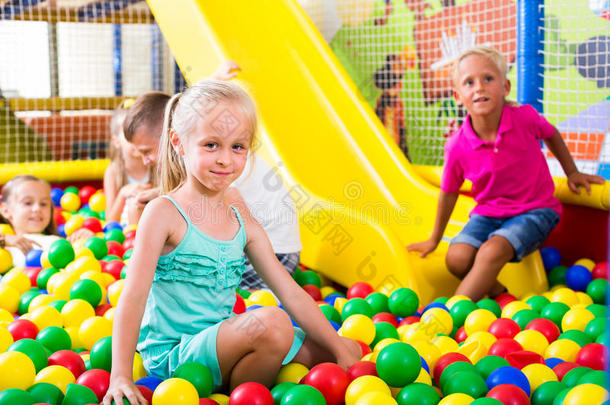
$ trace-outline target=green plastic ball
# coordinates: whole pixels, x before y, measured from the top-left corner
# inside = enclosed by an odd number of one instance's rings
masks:
[[[534,296],[533,296],[526,300],[526,302],[531,308],[533,310],[539,313],[541,312],[542,308],[543,308],[550,303],[550,300],[544,296],[538,295]]]
[[[293,277],[296,282],[301,286],[308,285],[314,285],[321,289],[321,280],[318,274],[314,272],[309,270],[303,271],[298,271],[294,273]]]
[[[61,350],[71,350],[71,340],[70,336],[66,330],[60,327],[54,326],[49,326],[40,331],[35,339],[39,342],[47,349],[52,353]]]
[[[104,258],[108,253],[108,247],[105,240],[98,237],[91,237],[84,242],[84,247],[89,249],[94,255],[97,260]]]
[[[60,405],[64,397],[63,391],[56,386],[49,383],[42,382],[33,385],[27,389],[30,394],[36,403],[45,403],[53,405]]]
[[[107,241],[115,241],[121,244],[125,241],[125,236],[122,230],[114,228],[109,230],[105,233],[104,238]]]
[[[450,379],[458,373],[463,372],[477,372],[475,366],[468,362],[462,361],[457,361],[450,364],[444,368],[440,376],[439,381],[439,386],[444,393],[445,389],[445,385],[450,381]]]
[[[181,378],[190,382],[196,388],[200,398],[208,397],[212,393],[213,387],[213,379],[212,374],[206,366],[197,362],[188,362],[180,365],[175,371],[172,377],[175,378]]]
[[[272,388],[271,392],[274,402],[275,405],[280,405],[283,397],[291,388],[297,385],[296,383],[292,382],[284,382],[279,384]]]
[[[101,288],[98,283],[90,279],[83,279],[75,282],[72,286],[70,290],[70,300],[78,299],[82,299],[88,302],[95,308],[100,304],[102,297],[102,292]]]
[[[478,398],[485,395],[487,393],[488,389],[486,382],[476,371],[461,371],[463,372],[458,372],[452,375],[443,387],[443,393],[446,395],[457,393],[464,393],[474,398]]]
[[[322,393],[315,388],[311,386],[307,385],[296,385],[287,390],[281,401],[280,405],[326,405],[326,402]]]
[[[526,327],[532,320],[540,318],[540,314],[532,309],[523,309],[518,311],[513,315],[512,320],[516,322],[519,326],[521,330],[525,330]]]
[[[585,332],[578,330],[573,329],[562,333],[558,336],[557,340],[563,339],[567,339],[571,340],[575,342],[582,347],[587,344],[593,343],[593,339],[588,336]]]
[[[50,306],[56,309],[61,312],[62,309],[67,302],[66,300],[60,300],[55,300],[48,304]]]
[[[594,318],[587,324],[584,331],[587,336],[594,340],[606,330],[606,318]]]
[[[127,260],[127,259],[131,258],[131,257],[133,253],[133,248],[129,249],[123,253],[123,260]]]
[[[20,389],[13,388],[0,391],[0,405],[31,405],[35,404],[34,400],[30,394],[26,391]]]
[[[332,321],[338,324],[341,324],[342,320],[341,316],[337,310],[332,306],[328,305],[320,305],[320,309],[326,318],[330,321]]]
[[[478,308],[482,309],[486,309],[492,312],[497,318],[501,317],[502,310],[500,306],[495,300],[487,298],[485,298],[477,302],[477,304]]]
[[[561,329],[562,325],[561,324],[562,319],[566,312],[570,309],[568,305],[560,302],[551,302],[544,307],[541,312],[542,317],[550,320],[554,323]]]
[[[606,332],[605,332],[601,334],[595,339],[595,343],[599,343],[605,345],[606,347],[610,346],[610,333]]]
[[[549,381],[542,384],[535,390],[531,396],[531,405],[552,405],[555,398],[562,391],[567,388],[564,384],[558,381]]]
[[[75,186],[69,186],[64,189],[64,194],[69,193],[75,194],[78,195],[79,193],[79,189]]]
[[[413,382],[419,375],[421,368],[421,359],[417,351],[411,345],[401,342],[388,345],[379,352],[376,363],[377,375],[389,385],[395,387],[403,387]]]
[[[450,313],[453,319],[454,326],[458,328],[464,325],[464,322],[466,318],[470,313],[478,308],[477,304],[470,300],[465,299],[457,302],[450,308]]]
[[[91,404],[98,403],[97,397],[92,389],[86,386],[70,383],[67,387],[66,393],[61,405],[76,405]]]
[[[59,239],[51,244],[49,250],[48,257],[49,261],[54,268],[61,269],[65,268],[69,263],[73,261],[75,257],[75,253],[73,247],[70,242],[64,239]]]
[[[37,277],[37,286],[41,289],[46,289],[47,287],[47,283],[50,277],[54,274],[59,272],[59,270],[55,268],[51,267],[49,268],[45,268],[40,271]]]
[[[19,301],[18,312],[21,316],[22,315],[28,312],[28,308],[30,303],[36,296],[40,295],[40,292],[36,290],[29,290],[22,294]]]
[[[376,344],[382,340],[387,338],[391,338],[399,340],[399,335],[396,328],[391,324],[387,322],[376,322],[375,325],[376,332],[375,337],[373,341],[370,345],[371,348],[374,348]]]
[[[365,299],[372,309],[374,314],[385,312],[389,312],[389,308],[388,304],[389,298],[384,294],[379,292],[375,292],[368,295]]]
[[[567,372],[563,377],[561,381],[565,386],[569,387],[573,387],[578,384],[579,379],[593,370],[587,367],[575,367]]]
[[[374,316],[373,310],[370,305],[365,299],[361,298],[350,298],[344,305],[341,312],[341,317],[344,322],[349,316],[357,314],[361,314],[371,318]]]
[[[35,367],[36,373],[37,373],[48,365],[48,356],[46,351],[41,343],[35,340],[26,338],[15,341],[6,351],[16,351],[21,352],[28,356],[32,361]]]
[[[475,367],[478,373],[486,380],[493,371],[501,367],[506,367],[511,365],[505,358],[499,356],[493,355],[488,355],[483,357],[476,363]]]
[[[412,383],[402,388],[396,397],[397,405],[436,405],[440,400],[440,396],[432,386],[422,383]]]
[[[561,284],[565,284],[565,275],[567,271],[567,267],[560,265],[561,266],[557,266],[550,271],[548,275],[548,279],[549,287],[553,287],[553,286]]]
[[[502,405],[504,404],[500,401],[494,398],[481,397],[476,399],[468,405]]]
[[[122,258],[116,255],[105,255],[101,260],[108,262],[114,260],[123,260]]]
[[[89,360],[92,368],[101,369],[111,372],[112,358],[112,336],[107,336],[97,341],[93,346],[91,350]]]
[[[595,279],[590,282],[587,287],[586,292],[592,299],[594,303],[598,304],[602,304],[602,305],[606,303],[606,299],[608,288],[608,281],[604,279]]]
[[[411,316],[417,311],[419,304],[419,299],[416,293],[412,290],[408,288],[403,287],[394,291],[390,296],[388,302],[388,306],[391,313],[397,316],[402,317]]]
[[[594,370],[589,372],[582,375],[577,382],[578,385],[588,383],[595,384],[601,386],[605,388],[607,384],[608,378],[608,374],[606,371],[598,370]]]
[[[599,317],[604,317],[604,318],[610,315],[610,314],[606,306],[599,304],[594,304],[587,305],[586,309],[590,311],[596,318]]]

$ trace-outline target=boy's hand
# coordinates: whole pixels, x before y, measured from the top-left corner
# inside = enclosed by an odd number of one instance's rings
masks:
[[[572,192],[579,195],[580,193],[579,186],[584,186],[586,190],[589,196],[591,192],[590,185],[591,183],[598,184],[603,184],[605,181],[605,179],[599,176],[595,175],[591,175],[585,174],[577,171],[567,176],[567,180],[568,186]]]
[[[408,251],[417,251],[421,253],[419,257],[424,257],[435,250],[438,245],[438,242],[436,242],[432,239],[427,239],[429,240],[408,245],[407,248]]]
[[[34,241],[27,238],[15,235],[10,235],[6,234],[5,237],[5,242],[7,247],[11,246],[17,248],[23,252],[23,254],[27,254],[31,250],[35,248],[40,248],[40,244]]]
[[[133,183],[123,186],[119,192],[125,199],[131,197],[132,197],[143,191],[151,189],[152,185],[148,183],[144,184],[136,183]]]
[[[122,398],[125,397],[131,405],[148,405],[147,401],[137,387],[136,387],[131,379],[124,377],[117,377],[111,379],[109,387],[106,394],[103,399],[102,404],[105,405],[111,405],[113,399],[116,404],[123,404]]]
[[[218,68],[211,77],[212,79],[219,80],[227,81],[235,77],[241,69],[239,65],[235,61],[229,60],[224,60]]]

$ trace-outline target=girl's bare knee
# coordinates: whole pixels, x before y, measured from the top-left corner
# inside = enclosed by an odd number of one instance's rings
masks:
[[[260,322],[260,335],[256,340],[256,346],[260,345],[273,350],[281,352],[285,350],[287,352],[291,346],[294,338],[294,330],[290,318],[286,312],[277,307],[265,307],[253,312],[252,316],[258,317],[257,322]]]

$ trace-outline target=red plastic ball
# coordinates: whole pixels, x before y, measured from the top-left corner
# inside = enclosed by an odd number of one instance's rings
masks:
[[[398,327],[398,322],[395,315],[386,312],[382,312],[377,314],[372,317],[372,320],[374,323],[385,322],[392,324],[394,327]]]
[[[274,405],[273,397],[270,391],[263,385],[255,382],[246,382],[248,383],[243,383],[236,387],[232,392],[229,399],[229,405]]]
[[[65,224],[66,220],[62,214],[63,209],[62,211],[61,207],[54,207],[53,217],[54,221],[57,226],[64,224]]]
[[[127,239],[123,242],[122,247],[124,251],[126,251],[133,248],[135,243],[135,240],[133,239]]]
[[[516,368],[521,369],[530,364],[545,364],[545,360],[540,354],[530,351],[523,350],[521,351],[517,351],[507,354],[505,358],[511,366]]]
[[[152,404],[153,391],[149,388],[143,385],[136,385],[136,386],[141,393],[148,402],[150,404]]]
[[[122,270],[125,265],[125,263],[119,260],[111,260],[104,265],[102,269],[103,272],[110,274],[116,279],[120,279]]]
[[[108,303],[105,303],[100,305],[95,308],[95,312],[96,316],[103,316],[108,309],[112,308],[112,305]]]
[[[218,402],[215,401],[209,398],[200,398],[199,401],[199,405],[219,405]],[[152,403],[150,400],[149,403]]]
[[[495,301],[499,304],[502,309],[509,303],[517,300],[517,298],[511,294],[507,293],[503,293],[498,295],[495,299]]]
[[[351,381],[348,375],[339,365],[332,363],[322,363],[313,367],[305,377],[299,383],[309,385],[320,391],[324,397],[327,405],[338,405],[342,404],[345,398],[345,394],[347,387]]]
[[[505,318],[498,318],[491,323],[487,331],[499,339],[502,338],[511,338],[511,339],[521,331],[521,329],[517,323],[511,319]]]
[[[103,228],[102,227],[101,223],[98,218],[93,217],[89,217],[84,220],[82,224],[82,228],[85,228],[90,230],[95,233],[101,232]]]
[[[309,284],[301,287],[316,301],[318,301],[322,300],[322,296],[320,290],[317,286]]]
[[[598,262],[593,268],[591,272],[592,274],[593,279],[597,279],[601,278],[603,279],[607,279],[608,267],[608,262]]]
[[[493,398],[499,400],[504,405],[530,405],[530,400],[526,393],[520,388],[515,385],[509,384],[500,384],[491,389],[487,394],[486,397]]]
[[[38,274],[42,271],[42,267],[26,267],[23,271],[30,280],[32,286],[36,287],[37,285],[37,280]]]
[[[420,317],[412,315],[413,316],[408,316],[402,319],[398,324],[398,326],[407,325],[415,323],[420,321]]]
[[[539,318],[533,320],[529,322],[525,329],[526,330],[535,330],[541,333],[545,336],[549,343],[551,343],[557,339],[560,335],[560,331],[558,327],[555,323],[548,319],[544,318]]]
[[[462,326],[456,332],[454,340],[459,343],[464,342],[468,337],[468,336],[465,330],[464,326]]]
[[[519,351],[522,351],[523,349],[520,343],[511,338],[500,338],[489,347],[488,355],[494,355],[502,357],[506,357],[508,354]]]
[[[561,381],[567,372],[568,372],[574,368],[579,367],[580,365],[576,363],[572,362],[563,362],[558,364],[552,369],[555,374],[558,378],[559,381]]]
[[[64,367],[71,371],[73,375],[77,378],[86,371],[86,367],[82,357],[78,354],[70,350],[61,350],[56,352],[49,356],[48,361],[48,365],[59,365]]]
[[[236,300],[233,308],[233,312],[236,314],[240,314],[244,312],[245,312],[246,308],[245,302],[243,298],[237,292],[236,294]]]
[[[106,242],[108,249],[108,255],[115,255],[119,257],[122,257],[124,252],[122,245],[116,241],[112,240],[108,240],[110,241],[106,241]]]
[[[374,291],[374,288],[369,284],[365,282],[357,282],[352,285],[348,290],[346,295],[347,299],[356,298],[365,298]]]
[[[368,361],[360,361],[355,363],[347,370],[347,374],[349,378],[350,382],[359,377],[366,375],[378,376],[375,363]]]
[[[438,386],[440,382],[440,377],[444,369],[451,364],[455,362],[460,361],[471,363],[470,359],[464,355],[460,353],[454,352],[450,352],[441,356],[436,363],[432,371],[433,371],[432,375],[433,375]]]
[[[591,368],[595,370],[605,370],[607,363],[607,351],[604,345],[599,343],[590,343],[582,347],[577,354],[575,362],[583,366]]]
[[[18,319],[8,324],[7,329],[13,337],[14,342],[15,341],[28,338],[31,339],[35,339],[39,331],[37,326],[32,321],[25,319]]]
[[[135,239],[136,231],[137,230],[131,229],[133,230],[125,231],[124,234],[126,240],[131,239]]]
[[[86,371],[79,376],[76,381],[77,384],[85,386],[91,389],[95,394],[100,402],[101,402],[108,389],[110,380],[110,374],[108,371],[100,369],[91,369]]]
[[[92,195],[95,194],[97,190],[93,187],[88,185],[82,187],[79,191],[78,195],[82,205],[86,204],[89,200]]]
[[[360,345],[362,354],[360,355],[364,356],[372,352],[371,348],[368,345],[361,341],[357,340],[354,340]]]

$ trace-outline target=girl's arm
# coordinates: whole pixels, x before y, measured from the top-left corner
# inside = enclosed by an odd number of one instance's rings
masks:
[[[580,195],[579,186],[584,186],[588,194],[590,194],[590,183],[602,184],[606,181],[602,177],[594,175],[590,175],[579,172],[563,139],[559,131],[555,127],[555,134],[549,139],[545,139],[544,141],[547,146],[560,163],[566,175],[569,188],[573,192]]]
[[[104,192],[106,203],[106,209],[107,219],[111,221],[109,214],[112,212],[118,192],[115,181],[115,166],[112,162],[107,168],[104,173],[103,184]]]
[[[248,239],[245,250],[248,257],[259,275],[278,297],[285,307],[287,311],[295,320],[311,339],[334,355],[339,365],[346,368],[361,358],[350,349],[332,327],[313,300],[293,279],[277,259],[265,231],[250,214],[242,200],[241,204],[232,203],[238,207],[243,218]]]
[[[139,328],[145,308],[148,295],[152,282],[157,262],[170,231],[170,221],[159,221],[158,218],[171,218],[171,209],[160,199],[150,203],[146,208],[139,224],[135,241],[134,254],[129,263],[129,272],[118,303],[113,325],[112,354],[112,368],[109,388],[103,400],[103,405],[109,405],[113,399],[117,403],[122,403],[122,397],[126,397],[132,404],[142,404],[146,403],[142,395],[133,383],[132,375],[134,354],[139,335]]]
[[[428,240],[407,246],[407,250],[412,251],[417,251],[421,252],[421,257],[423,257],[435,250],[441,240],[446,227],[459,195],[459,193],[446,193],[441,191],[439,195],[437,211],[433,232]]]

